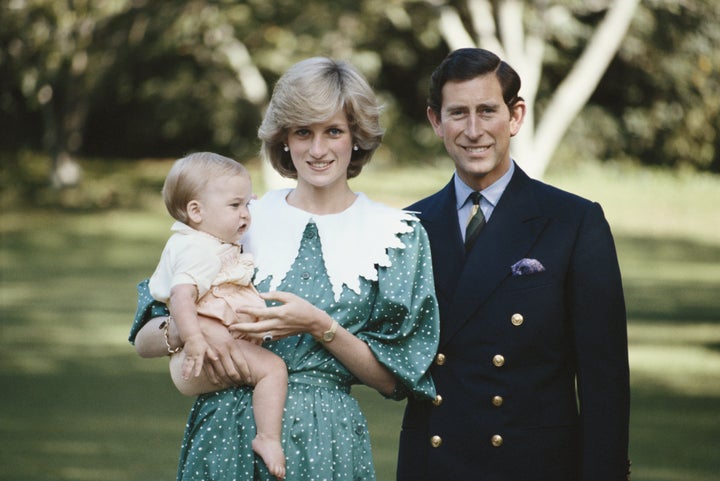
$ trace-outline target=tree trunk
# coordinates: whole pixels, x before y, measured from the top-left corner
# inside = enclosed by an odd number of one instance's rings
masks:
[[[79,163],[67,152],[63,150],[53,157],[53,164],[50,175],[50,183],[53,188],[58,190],[76,186],[80,183],[82,176],[82,169]]]
[[[529,30],[524,27],[524,2],[520,0],[505,0],[497,3],[497,12],[493,13],[494,2],[487,0],[466,0],[471,23],[475,31],[475,40],[465,27],[458,12],[454,7],[447,6],[441,7],[439,25],[442,36],[451,50],[466,47],[480,47],[492,51],[505,60],[517,70],[522,80],[521,94],[527,103],[527,114],[521,131],[513,140],[512,155],[531,176],[542,179],[552,157],[568,128],[587,102],[600,81],[610,62],[617,52],[631,22],[639,0],[614,0],[611,6],[573,67],[554,93],[541,119],[535,123],[535,105],[537,91],[540,83],[545,45],[544,31],[545,19],[535,17],[533,28]],[[547,2],[535,2],[541,17]]]
[[[580,112],[598,85],[611,61],[616,54],[631,22],[639,0],[615,0],[613,4],[595,31],[580,57],[575,63],[571,70],[555,91],[540,121],[535,128],[535,136],[538,141],[529,146],[532,150],[524,151],[523,155],[529,156],[532,151],[534,158],[531,171],[540,178],[545,172],[552,156],[572,122]]]

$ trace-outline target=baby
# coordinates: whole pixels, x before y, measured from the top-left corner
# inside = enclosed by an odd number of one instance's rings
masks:
[[[247,206],[253,197],[250,175],[242,165],[231,159],[214,153],[202,152],[189,155],[176,161],[165,180],[163,196],[168,211],[176,221],[157,267],[148,284],[154,299],[168,304],[170,315],[164,326],[168,330],[169,323],[174,322],[184,343],[182,350],[171,349],[169,345],[171,377],[180,392],[192,396],[231,387],[213,384],[202,370],[205,356],[214,357],[214,353],[203,335],[198,318],[209,317],[227,326],[241,322],[254,322],[249,316],[236,313],[235,308],[249,305],[266,306],[251,282],[254,272],[252,255],[244,252],[239,241],[250,225],[251,217]],[[285,478],[285,458],[281,444],[282,417],[287,390],[287,371],[283,360],[269,351],[240,337],[237,341],[242,348],[254,382],[253,405],[257,434],[252,443],[253,450],[260,455],[271,473],[279,479]]]

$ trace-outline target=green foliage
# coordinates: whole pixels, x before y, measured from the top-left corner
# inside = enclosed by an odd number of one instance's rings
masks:
[[[114,159],[85,159],[81,162],[84,172],[84,181],[77,186],[56,190],[47,183],[47,174],[52,161],[48,156],[24,150],[14,153],[0,153],[0,210],[10,210],[29,206],[76,211],[101,211],[110,208],[139,208],[159,197],[165,175],[169,169],[169,162],[151,159],[138,160],[133,165],[133,170],[114,167],[127,162]]]
[[[424,116],[428,76],[447,52],[437,29],[437,3],[424,0],[284,1],[211,2],[207,0],[150,2],[133,0],[93,1],[8,0],[0,4],[0,138],[1,151],[12,154],[39,150],[51,159],[50,169],[61,152],[83,158],[115,158],[176,157],[193,150],[215,150],[245,160],[257,155],[256,130],[273,83],[290,64],[308,56],[325,55],[352,60],[371,81],[385,105],[386,162],[419,165],[431,164],[442,151]],[[645,163],[720,172],[720,55],[720,16],[714,0],[653,0],[643,2],[621,49],[585,111],[566,136],[563,150],[571,156],[590,160],[626,157]],[[551,9],[563,17],[552,28],[537,23],[534,8],[526,8],[526,24],[533,29],[546,28],[547,49],[538,109],[568,70],[605,11],[604,2],[534,2],[532,7]],[[468,10],[468,0],[452,1],[462,13]]]
[[[108,481],[173,479],[185,422],[192,400],[175,392],[168,375],[166,359],[142,360],[126,341],[135,305],[135,283],[149,273],[158,259],[171,222],[163,208],[158,189],[170,163],[153,161],[97,161],[86,167],[88,184],[110,182],[118,192],[141,194],[134,209],[63,210],[3,207],[0,229],[0,381],[4,389],[0,401],[0,479],[4,481]],[[601,202],[616,235],[628,307],[632,393],[631,448],[634,481],[715,481],[720,468],[720,387],[716,381],[720,363],[720,332],[717,315],[720,308],[720,230],[720,213],[712,199],[720,189],[718,177],[640,168],[625,164],[559,169],[549,173],[550,181]],[[452,168],[449,164],[423,169],[372,165],[355,180],[355,188],[398,207],[440,188],[449,180]],[[397,445],[403,403],[394,403],[363,387],[357,393],[369,422],[379,481],[394,480]]]
[[[720,172],[720,52],[720,11],[715,0],[697,0],[686,2],[657,0],[642,4],[622,48],[593,97],[578,127],[568,134],[568,141],[582,150],[587,142],[596,147],[593,153],[599,158],[616,158],[622,156],[637,159],[645,164],[668,166],[676,168],[688,167],[703,171]]]

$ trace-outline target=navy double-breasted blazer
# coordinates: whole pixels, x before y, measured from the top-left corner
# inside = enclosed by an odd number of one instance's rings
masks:
[[[438,394],[435,402],[410,400],[404,415],[398,464],[398,479],[405,481],[441,480],[446,481],[617,481],[626,479],[629,409],[629,382],[625,307],[618,261],[610,230],[600,205],[532,179],[517,166],[514,175],[471,251],[466,256],[458,222],[453,181],[439,192],[407,208],[418,213],[430,239],[441,324],[440,348],[431,370]],[[523,258],[540,261],[545,270],[527,275],[512,275],[511,266]]]

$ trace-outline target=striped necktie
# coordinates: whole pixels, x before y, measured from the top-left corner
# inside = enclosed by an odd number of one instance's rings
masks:
[[[478,192],[474,192],[469,195],[473,205],[472,209],[466,229],[465,242],[465,249],[467,253],[469,251],[476,240],[485,223],[485,218],[482,211],[479,207],[479,205],[482,195]]]

